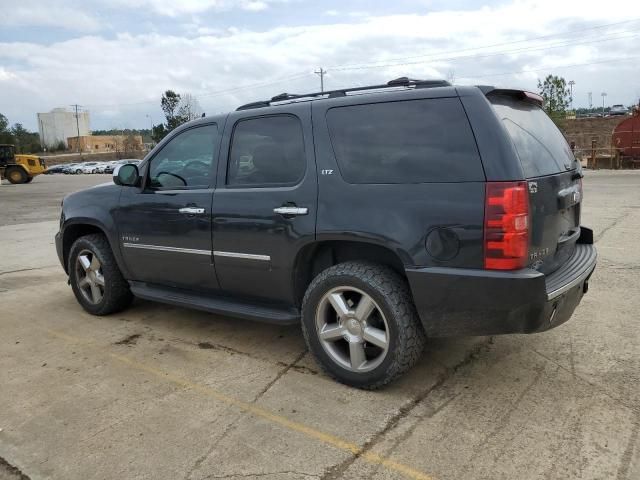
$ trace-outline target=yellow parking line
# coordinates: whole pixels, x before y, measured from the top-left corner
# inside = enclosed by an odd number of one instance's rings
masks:
[[[139,362],[128,357],[106,351],[110,357],[133,368],[150,374],[160,379],[198,392],[213,398],[221,402],[232,406],[285,428],[302,434],[338,449],[351,453],[371,464],[380,465],[414,480],[435,480],[430,475],[408,466],[372,452],[364,452],[362,448],[355,444],[328,433],[323,432],[305,424],[294,421],[253,404],[232,397],[205,385],[195,383],[187,379]],[[95,349],[108,350],[97,345],[93,340],[77,337],[53,330],[47,329],[48,333],[54,336],[70,342],[84,344]]]

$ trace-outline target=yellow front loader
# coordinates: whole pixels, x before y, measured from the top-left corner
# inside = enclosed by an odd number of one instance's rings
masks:
[[[42,173],[46,170],[46,165],[44,159],[34,155],[20,154],[15,154],[15,146],[7,144],[0,144],[0,179],[4,177],[8,179],[10,183],[15,184],[27,183],[31,182],[34,177]]]

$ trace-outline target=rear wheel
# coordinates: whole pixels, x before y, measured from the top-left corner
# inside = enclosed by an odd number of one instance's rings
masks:
[[[325,372],[340,382],[359,388],[374,389],[385,385],[414,365],[419,358],[424,347],[425,335],[417,315],[406,281],[389,267],[363,262],[348,262],[328,268],[313,280],[306,293],[303,303],[303,332],[309,349]]]
[[[26,183],[28,177],[26,173],[23,168],[17,167],[10,167],[5,170],[5,176],[9,181],[10,183],[15,184],[19,184]]]
[[[75,172],[77,174],[81,174],[82,172],[82,170],[80,169],[76,169]]]
[[[127,307],[131,303],[132,297],[128,283],[123,277],[118,267],[107,240],[102,234],[93,234],[82,237],[75,241],[71,248],[68,263],[69,278],[74,293],[78,301],[87,312],[96,315],[106,315],[120,311]]]

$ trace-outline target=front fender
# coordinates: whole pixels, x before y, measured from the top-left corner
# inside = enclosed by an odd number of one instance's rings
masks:
[[[68,254],[72,244],[79,236],[99,232],[106,236],[116,261],[124,277],[129,279],[129,274],[120,249],[119,235],[114,214],[119,205],[119,200],[121,189],[113,184],[101,187],[96,187],[75,193],[65,198],[63,205],[63,218],[59,234],[62,245],[62,251],[65,267],[68,260]]]

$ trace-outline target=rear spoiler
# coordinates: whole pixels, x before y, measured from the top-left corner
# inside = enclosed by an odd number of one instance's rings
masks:
[[[530,92],[521,90],[511,89],[499,89],[492,86],[478,86],[485,96],[495,96],[499,95],[504,96],[508,96],[516,98],[519,100],[524,101],[535,104],[540,107],[543,107],[543,97],[535,93]]]

